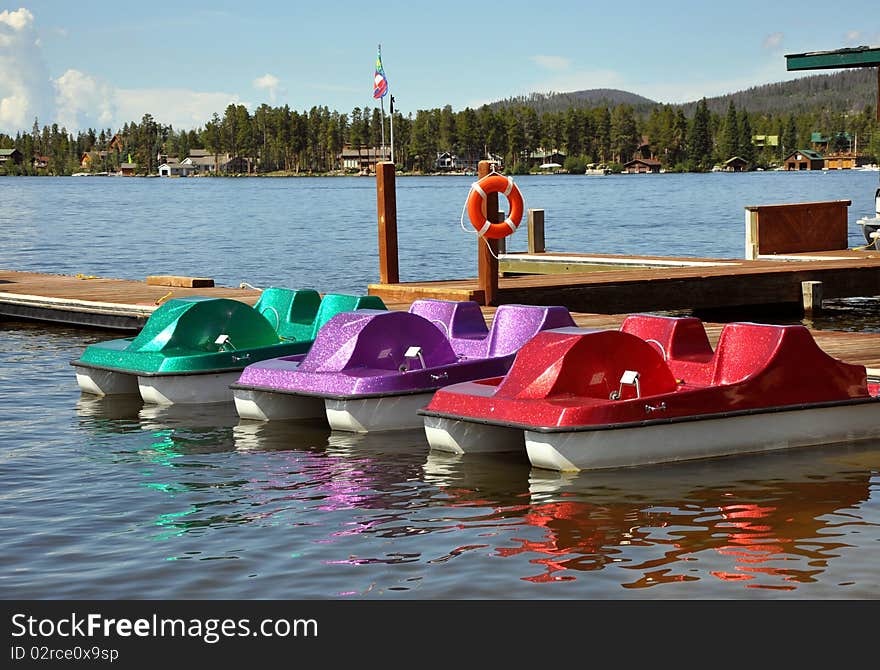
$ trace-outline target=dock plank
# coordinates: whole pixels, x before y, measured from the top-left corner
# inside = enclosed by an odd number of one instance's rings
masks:
[[[199,295],[232,298],[252,305],[258,300],[261,290],[250,288],[210,287],[198,288],[175,288],[171,290],[166,286],[152,286],[142,281],[102,278],[78,279],[74,276],[0,270],[0,315],[9,318],[27,318],[50,322],[137,331],[163,298]],[[871,376],[880,376],[880,333],[810,330],[819,346],[830,355],[845,361],[866,366]],[[572,315],[578,326],[597,328],[618,328],[627,315],[576,310],[572,310]],[[412,295],[405,290],[384,301],[389,309],[407,310],[413,301]],[[714,346],[723,327],[721,323],[705,323],[708,336]],[[456,290],[468,289],[468,280],[438,282]],[[41,314],[21,314],[15,310],[29,305],[42,308]],[[482,310],[488,326],[497,308],[493,306],[483,306]],[[91,322],[84,317],[94,317]]]

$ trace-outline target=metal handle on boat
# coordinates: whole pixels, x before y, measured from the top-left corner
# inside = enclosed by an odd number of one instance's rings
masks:
[[[650,343],[656,344],[664,360],[667,359],[665,350],[662,344],[658,340],[654,339],[646,339],[645,342]]]
[[[272,327],[277,331],[277,330],[280,325],[280,316],[277,310],[271,305],[267,305],[260,311],[261,315],[265,315],[266,311],[270,310],[274,313],[276,321],[275,326]]]
[[[448,373],[444,371],[440,373],[430,373],[429,376],[431,380],[435,381],[444,380],[448,378]]]
[[[648,404],[645,405],[645,409],[646,413],[652,413],[656,411],[666,411],[667,407],[665,402],[662,402],[655,406]]]
[[[431,322],[440,327],[442,327],[442,329],[448,340],[450,337],[450,332],[448,327],[446,323],[439,319],[432,319]]]
[[[246,352],[238,356],[234,354],[230,357],[233,361],[237,361],[246,360],[250,358],[250,353]]]

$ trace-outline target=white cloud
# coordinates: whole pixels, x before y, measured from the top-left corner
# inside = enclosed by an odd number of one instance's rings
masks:
[[[266,73],[266,74],[253,80],[253,86],[255,88],[267,91],[271,102],[275,103],[277,95],[280,80],[272,74]]]
[[[13,31],[22,31],[32,26],[34,21],[34,17],[32,13],[24,7],[14,11],[5,10],[0,13],[0,23],[5,24],[10,27]]]
[[[765,37],[762,45],[765,50],[777,50],[782,44],[784,37],[784,33],[780,32],[774,32]]]
[[[14,11],[5,10],[0,13],[0,131],[13,133],[18,130],[29,129],[35,116],[46,122],[53,113],[54,91],[38,43],[38,37],[34,27],[34,15],[24,7]]]
[[[197,128],[207,122],[215,111],[221,116],[229,104],[242,104],[249,108],[250,103],[241,101],[238,95],[224,92],[203,92],[186,89],[169,89],[114,89],[114,103],[116,110],[116,122],[120,127],[124,122],[140,121],[145,113],[150,113],[157,122],[172,125],[176,130]]]
[[[54,81],[57,93],[56,100],[56,110],[57,122],[69,130],[91,127],[101,128],[112,124],[115,114],[114,91],[109,85],[77,70],[70,69]]]
[[[549,70],[559,71],[569,69],[571,66],[571,60],[564,57],[548,55],[536,55],[531,57],[531,60],[540,66]]]
[[[41,125],[56,123],[72,132],[89,128],[120,128],[125,122],[140,121],[145,113],[150,113],[160,123],[173,125],[177,130],[200,127],[216,112],[221,113],[231,103],[242,104],[238,95],[224,92],[208,92],[185,89],[122,89],[79,70],[69,69],[55,79],[51,78],[44,61],[34,16],[27,8],[0,11],[0,131],[12,134],[20,130],[29,130],[36,116]],[[274,95],[279,82],[277,78],[268,74],[257,80]],[[65,28],[53,28],[52,33],[67,35]]]

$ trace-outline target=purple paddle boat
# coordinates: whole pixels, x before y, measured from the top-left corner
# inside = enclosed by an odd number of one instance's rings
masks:
[[[558,306],[501,305],[497,310],[492,325],[488,329],[478,303],[423,299],[415,301],[408,312],[364,309],[335,315],[319,332],[309,353],[272,359],[246,366],[237,382],[231,385],[237,411],[242,418],[259,420],[327,418],[332,429],[359,432],[420,428],[423,420],[416,412],[425,406],[438,388],[454,383],[504,375],[511,366],[518,350],[539,331],[575,325],[566,307]]]

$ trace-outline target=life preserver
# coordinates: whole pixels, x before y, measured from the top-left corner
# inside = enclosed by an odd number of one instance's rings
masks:
[[[515,232],[521,220],[523,212],[523,201],[521,193],[511,178],[493,172],[472,185],[467,204],[467,208],[470,221],[480,236],[491,239],[500,239],[510,235]],[[484,213],[484,208],[486,196],[491,193],[499,193],[505,195],[509,201],[510,211],[506,219],[500,223],[493,223],[488,221]]]

